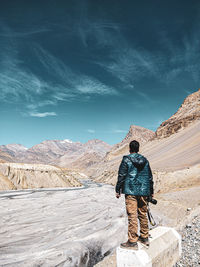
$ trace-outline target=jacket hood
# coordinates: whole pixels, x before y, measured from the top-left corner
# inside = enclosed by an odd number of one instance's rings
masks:
[[[134,167],[135,167],[139,170],[138,171],[144,170],[143,169],[147,161],[147,159],[143,156],[139,154],[134,154],[134,156],[127,156],[132,163],[133,163]]]

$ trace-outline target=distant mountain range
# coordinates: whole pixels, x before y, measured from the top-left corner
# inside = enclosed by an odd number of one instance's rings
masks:
[[[2,145],[0,147],[0,158],[5,161],[23,163],[34,163],[55,164],[60,165],[65,167],[75,160],[76,160],[86,154],[90,153],[96,154],[100,157],[102,157],[111,149],[111,145],[108,144],[103,141],[96,139],[90,140],[84,144],[79,142],[73,142],[67,139],[63,140],[47,140],[28,149],[22,145],[18,144],[14,144]]]

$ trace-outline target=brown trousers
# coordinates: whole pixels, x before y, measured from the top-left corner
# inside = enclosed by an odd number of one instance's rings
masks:
[[[143,196],[125,195],[125,199],[126,209],[128,217],[128,238],[129,242],[137,242],[138,238],[138,220],[136,219],[139,219],[140,227],[140,236],[144,238],[148,238],[149,234],[148,222],[147,213],[147,197]]]

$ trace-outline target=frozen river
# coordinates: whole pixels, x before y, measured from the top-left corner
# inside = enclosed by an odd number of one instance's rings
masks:
[[[1,208],[0,215],[0,266],[68,266],[92,266],[106,255],[108,255],[126,236],[124,198],[116,199],[113,186],[95,183],[89,180],[83,181],[84,186],[77,188],[27,189],[29,190],[4,191],[0,193]]]

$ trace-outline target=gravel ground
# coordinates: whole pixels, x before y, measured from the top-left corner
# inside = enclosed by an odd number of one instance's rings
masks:
[[[191,223],[192,224],[187,224],[181,233],[182,237],[182,256],[180,260],[175,266],[176,267],[195,267],[200,266],[200,215],[195,217],[194,217]]]

